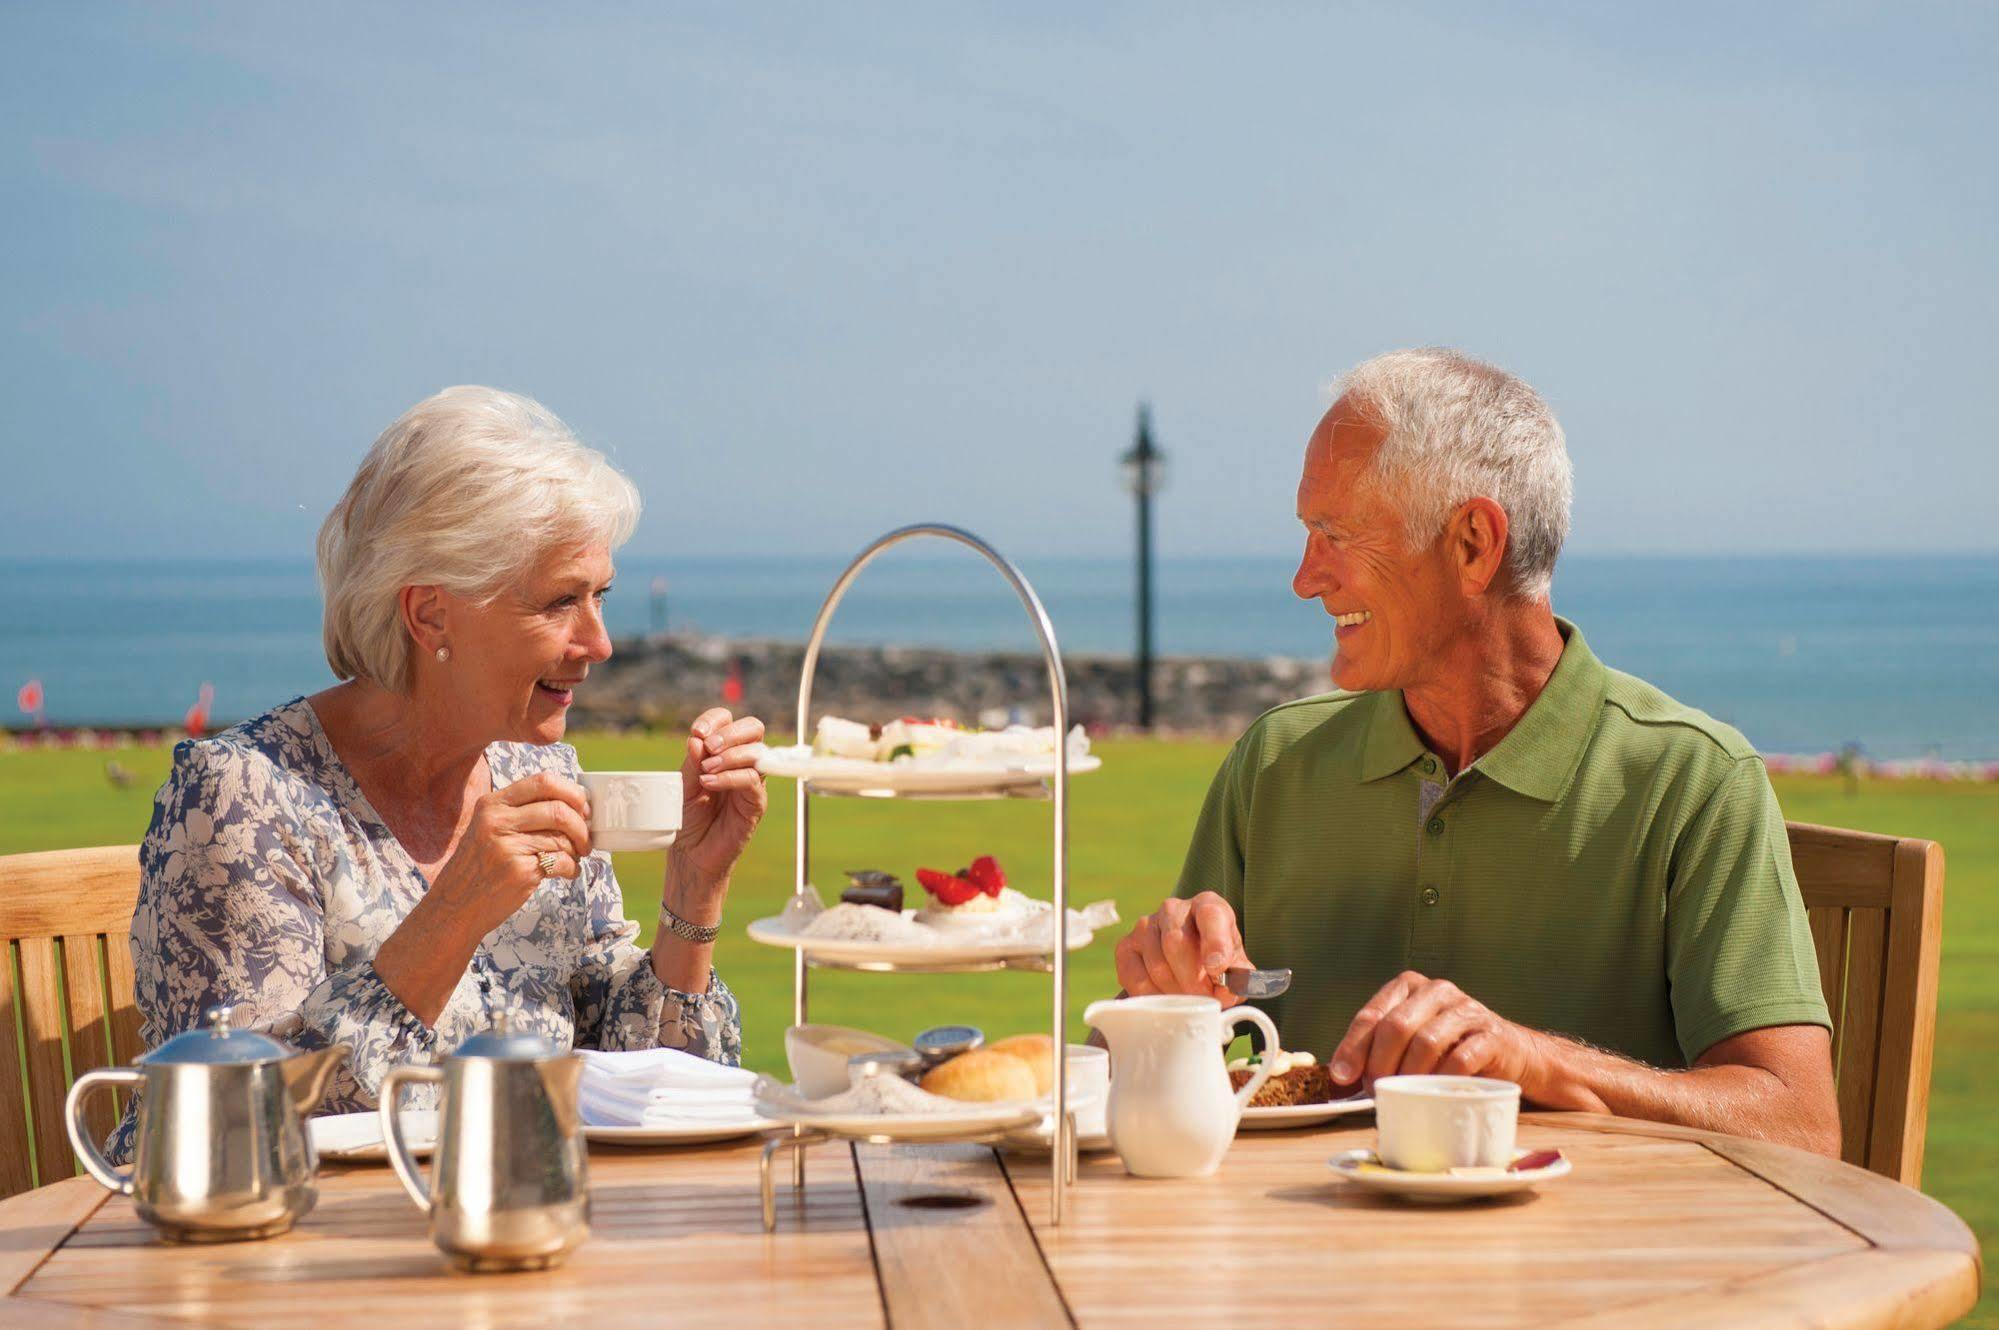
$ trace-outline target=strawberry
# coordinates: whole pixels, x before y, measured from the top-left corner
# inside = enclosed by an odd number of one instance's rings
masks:
[[[918,868],[917,873],[918,883],[942,905],[951,906],[961,905],[980,894],[982,889],[964,877],[926,868]]]
[[[971,882],[986,895],[997,898],[1008,883],[1003,871],[993,856],[985,855],[975,859],[968,869],[962,870],[960,876]]]

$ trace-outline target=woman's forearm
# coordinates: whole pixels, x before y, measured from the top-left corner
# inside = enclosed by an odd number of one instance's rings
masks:
[[[427,1026],[434,1026],[474,955],[479,939],[469,935],[471,925],[438,896],[426,895],[379,948],[373,965],[377,974],[398,1000]]]
[[[682,992],[701,993],[707,990],[712,967],[713,943],[692,943],[669,930],[663,918],[654,938],[652,957],[653,971],[665,986]],[[663,888],[663,905],[679,918],[699,927],[719,926],[729,884],[727,876],[719,882],[702,881],[676,870],[670,860]]]

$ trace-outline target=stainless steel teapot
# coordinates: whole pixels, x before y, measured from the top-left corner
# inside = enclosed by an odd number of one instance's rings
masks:
[[[380,1115],[391,1164],[408,1193],[429,1216],[432,1240],[457,1266],[472,1271],[540,1269],[556,1265],[588,1236],[587,1154],[578,1103],[583,1060],[536,1033],[513,1030],[503,1011],[490,1029],[470,1037],[439,1066],[401,1066],[387,1073],[380,1088]],[[408,1083],[441,1084],[435,1161],[427,1185],[404,1140],[397,1111],[398,1091]]]
[[[266,1034],[230,1026],[231,1005],[207,1008],[200,1027],[180,1033],[139,1058],[135,1067],[95,1069],[78,1078],[66,1099],[65,1116],[69,1138],[86,1171],[106,1188],[133,1197],[138,1214],[171,1242],[213,1242],[263,1238],[285,1232],[316,1203],[316,1158],[304,1123],[349,1050],[343,1045],[303,1053]],[[141,1089],[132,1167],[123,1173],[113,1169],[82,1124],[81,1107],[89,1092],[109,1085]]]

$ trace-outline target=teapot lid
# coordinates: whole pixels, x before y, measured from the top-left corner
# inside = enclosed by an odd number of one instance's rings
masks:
[[[514,1030],[511,1016],[504,1009],[495,1013],[491,1027],[466,1039],[451,1055],[455,1058],[480,1058],[511,1061],[541,1060],[561,1056],[565,1051],[552,1040],[531,1030]]]
[[[293,1056],[296,1050],[282,1042],[256,1030],[233,1027],[230,1022],[235,1006],[227,1003],[210,1006],[203,1011],[201,1026],[180,1033],[138,1059],[142,1065],[205,1064],[252,1064],[279,1061]]]

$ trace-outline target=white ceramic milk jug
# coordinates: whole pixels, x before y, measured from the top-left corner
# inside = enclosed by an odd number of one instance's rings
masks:
[[[1104,1034],[1112,1059],[1108,1120],[1109,1136],[1130,1174],[1142,1177],[1199,1177],[1215,1171],[1233,1139],[1243,1107],[1267,1079],[1280,1047],[1275,1027],[1264,1012],[1240,1005],[1224,1013],[1214,997],[1160,995],[1093,1002],[1085,1011],[1084,1020]],[[1265,1056],[1241,1091],[1231,1092],[1224,1054],[1224,1031],[1245,1020],[1256,1024],[1264,1035]]]

